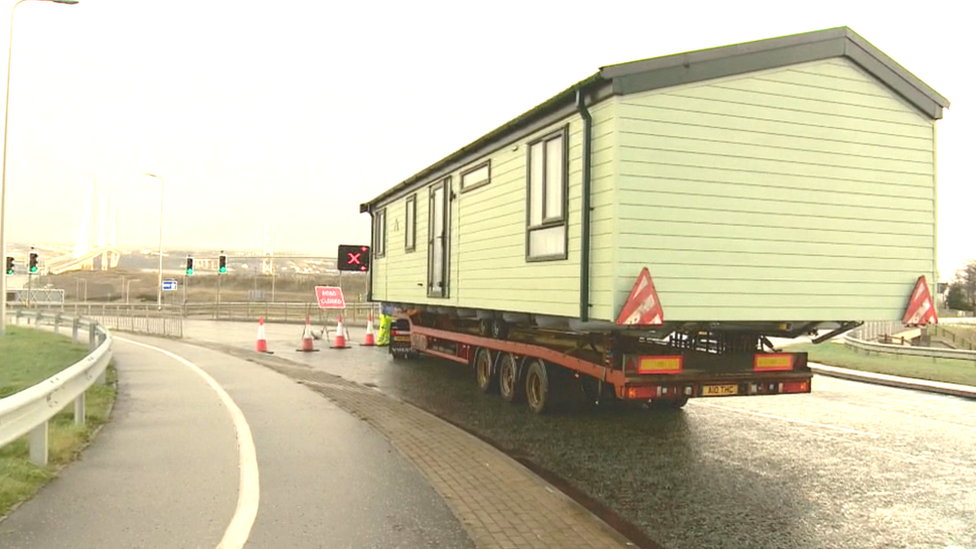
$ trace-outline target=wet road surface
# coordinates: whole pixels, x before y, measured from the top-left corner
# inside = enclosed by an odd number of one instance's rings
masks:
[[[480,395],[465,367],[434,358],[394,363],[384,348],[359,348],[363,330],[350,328],[354,349],[334,352],[325,341],[316,341],[317,353],[297,353],[301,327],[270,325],[267,330],[269,346],[278,356],[307,364],[369,386],[433,412],[553,472],[641,528],[652,539],[669,548],[917,548],[976,547],[976,401],[817,377],[810,395],[694,400],[682,411],[655,411],[618,407],[540,417],[495,397]],[[186,337],[253,350],[256,325],[191,321],[186,326]]]
[[[246,419],[256,453],[260,484],[258,506],[247,548],[379,548],[474,547],[458,520],[418,471],[381,436],[316,393],[258,365],[206,349],[171,341],[117,334],[114,359],[119,370],[119,397],[111,420],[80,459],[0,525],[0,547],[7,549],[101,548],[213,548],[222,540],[238,505],[240,470],[237,434],[227,408],[201,377],[173,358],[120,340],[124,338],[165,348],[199,366],[227,392]]]

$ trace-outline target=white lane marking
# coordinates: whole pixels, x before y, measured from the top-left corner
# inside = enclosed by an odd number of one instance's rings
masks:
[[[719,405],[700,402],[695,402],[694,406],[703,406],[756,416],[788,422],[825,428],[853,434],[859,434],[875,438],[879,438],[878,434],[826,424],[795,419],[769,414],[738,409]]]
[[[230,396],[210,375],[191,362],[169,351],[156,347],[120,337],[114,335],[114,339],[159,352],[180,362],[199,375],[216,393],[228,411],[234,424],[239,446],[239,494],[235,512],[221,540],[216,549],[242,549],[248,539],[255,520],[259,505],[259,477],[255,446],[250,428],[243,413]]]

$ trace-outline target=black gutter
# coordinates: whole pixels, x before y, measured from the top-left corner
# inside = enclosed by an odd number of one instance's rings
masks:
[[[592,118],[585,105],[584,88],[579,86],[576,91],[577,108],[582,118],[582,180],[581,213],[581,247],[580,270],[580,320],[585,323],[588,319],[589,307],[589,294],[590,278],[589,274],[590,252],[590,217],[591,173],[591,140]]]
[[[371,216],[370,231],[370,267],[368,273],[368,278],[366,298],[367,303],[372,303],[373,276],[373,272],[375,265],[372,260],[373,248],[373,242],[372,235],[375,234],[373,213],[372,208],[368,208],[366,211]],[[360,213],[363,213],[362,208]]]

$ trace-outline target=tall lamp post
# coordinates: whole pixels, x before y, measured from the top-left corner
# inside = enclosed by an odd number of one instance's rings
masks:
[[[162,264],[163,260],[162,249],[163,208],[163,204],[164,182],[161,176],[149,173],[144,173],[143,175],[153,177],[158,179],[160,184],[160,205],[159,228],[159,247],[158,251],[159,259],[157,289],[157,307],[160,311],[162,307],[162,291],[161,287],[162,283]]]
[[[18,0],[11,10],[11,16],[8,55],[4,122],[2,173],[0,176],[0,257],[6,257],[5,212],[7,141],[7,135],[9,116],[9,101],[11,66],[12,54],[14,14],[17,6],[26,0]],[[0,336],[5,335],[7,287],[5,273],[0,273],[0,321]],[[34,0],[38,1],[48,1],[63,4],[77,4],[79,0]]]

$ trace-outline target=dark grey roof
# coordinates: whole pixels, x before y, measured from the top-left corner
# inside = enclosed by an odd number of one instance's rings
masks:
[[[941,119],[943,107],[949,107],[949,101],[856,33],[847,27],[829,29],[690,52],[602,67],[599,73],[603,78],[614,81],[614,93],[627,94],[773,68],[843,56],[847,57],[933,119]]]
[[[949,107],[949,101],[848,27],[834,28],[605,66],[595,74],[575,84],[388,190],[367,203],[361,205],[361,212],[365,212],[373,205],[441,177],[474,160],[574,112],[578,92],[584,94],[589,105],[610,95],[623,95],[836,57],[846,57],[876,78],[932,119],[941,119],[943,108]]]

